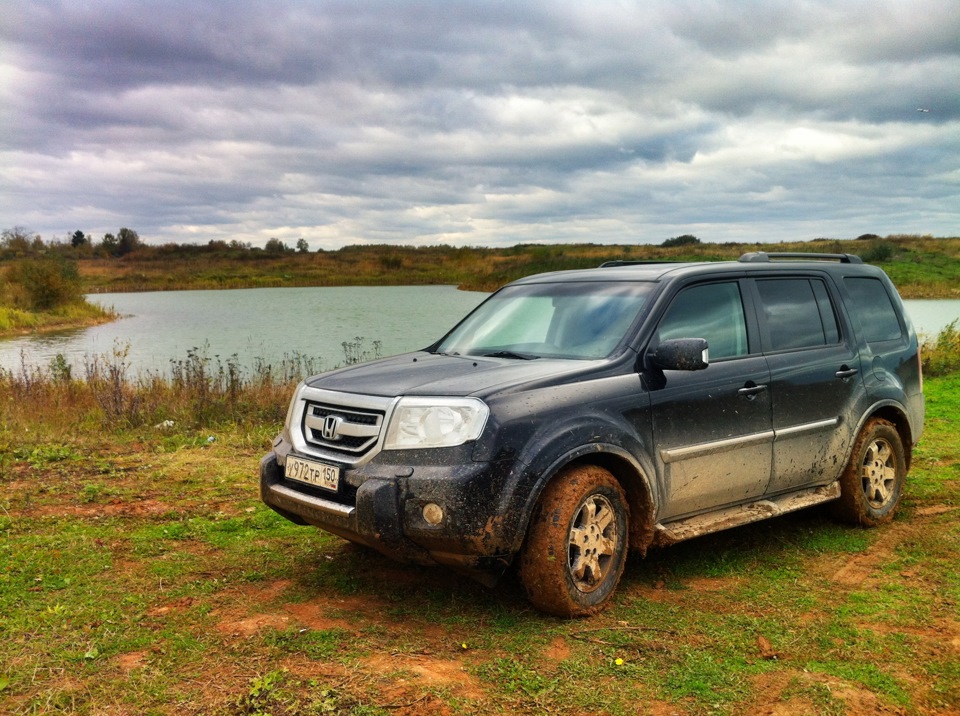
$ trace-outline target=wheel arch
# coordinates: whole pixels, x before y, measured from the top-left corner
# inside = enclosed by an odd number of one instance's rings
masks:
[[[881,418],[892,424],[895,428],[901,439],[907,470],[911,468],[914,441],[912,427],[906,409],[894,402],[890,401],[876,405],[864,415],[857,427],[856,434],[857,436],[868,421],[874,418]]]
[[[626,493],[629,511],[629,548],[643,556],[653,541],[656,519],[655,498],[648,472],[634,457],[618,446],[596,443],[591,443],[565,454],[543,471],[535,489],[529,495],[523,518],[523,539],[529,527],[530,517],[546,486],[568,469],[586,465],[601,467],[611,473]]]

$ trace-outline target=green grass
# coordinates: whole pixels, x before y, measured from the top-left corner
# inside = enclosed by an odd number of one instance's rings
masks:
[[[29,311],[0,305],[0,338],[28,333],[52,331],[95,325],[113,320],[117,317],[112,311],[106,310],[97,304],[93,304],[82,301],[44,311]]]
[[[196,397],[152,386],[126,386],[157,411],[178,416],[174,429],[154,427],[155,413],[106,412],[87,387],[38,375],[20,384],[7,374],[0,393],[0,712],[14,714],[95,713],[208,714],[585,713],[629,714],[860,713],[952,714],[960,710],[957,640],[960,629],[960,443],[954,425],[960,410],[960,374],[927,379],[927,431],[917,448],[902,510],[893,524],[871,531],[839,526],[816,508],[695,540],[631,561],[611,609],[590,619],[563,622],[532,610],[513,575],[490,590],[446,570],[403,566],[314,529],[295,526],[262,506],[257,497],[256,465],[280,425],[288,386],[243,385],[234,411],[211,406],[202,425],[185,417]]]

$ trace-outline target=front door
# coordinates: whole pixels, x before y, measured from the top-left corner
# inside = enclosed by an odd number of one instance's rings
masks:
[[[705,338],[709,346],[710,365],[703,371],[664,371],[659,380],[649,380],[656,458],[665,498],[658,519],[665,520],[747,501],[763,494],[771,476],[772,448],[771,397],[767,364],[761,353],[751,352],[740,282],[735,280],[686,287],[675,297],[660,322],[652,346],[671,338]]]

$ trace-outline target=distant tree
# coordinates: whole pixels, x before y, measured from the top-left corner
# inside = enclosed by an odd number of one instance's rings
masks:
[[[210,240],[207,245],[209,250],[218,252],[221,251],[226,251],[229,247],[226,241],[220,240]]]
[[[229,248],[235,250],[249,250],[252,248],[252,244],[248,242],[242,242],[235,239],[229,242]]]
[[[119,231],[117,237],[117,253],[122,256],[130,253],[141,247],[141,242],[138,233],[131,229],[123,227]]]
[[[75,248],[79,248],[83,246],[89,242],[86,236],[82,230],[78,230],[73,233],[71,240],[71,246]]]
[[[856,240],[861,241],[875,241],[881,238],[879,235],[871,233],[866,233],[858,236]]]
[[[110,233],[105,233],[98,245],[98,250],[104,254],[111,256],[116,254],[118,249],[118,241],[114,234]]]
[[[296,244],[296,250],[301,253],[305,253],[309,252],[309,245],[305,239],[301,237],[298,240]]]
[[[4,229],[0,237],[0,248],[4,249],[4,253],[8,253],[15,256],[28,254],[31,249],[31,237],[28,230],[21,226],[15,226],[9,229]]]
[[[680,236],[674,237],[665,241],[660,245],[663,247],[674,247],[700,244],[701,242],[699,238],[693,235],[686,234]]]
[[[266,243],[264,248],[267,253],[275,254],[279,254],[291,251],[291,249],[282,241],[276,238],[270,238]]]

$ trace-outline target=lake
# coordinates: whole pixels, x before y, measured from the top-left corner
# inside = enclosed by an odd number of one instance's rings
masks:
[[[394,286],[380,287],[265,288],[212,291],[178,291],[90,295],[89,299],[123,314],[123,319],[93,328],[0,341],[0,367],[14,369],[20,365],[22,355],[29,365],[47,366],[58,353],[78,369],[89,356],[107,354],[129,345],[127,360],[135,372],[166,372],[172,360],[184,360],[191,349],[205,350],[207,355],[225,360],[236,354],[239,364],[250,368],[257,358],[274,365],[287,356],[298,354],[318,359],[325,369],[345,362],[344,344],[363,339],[360,349],[371,353],[377,340],[384,356],[422,348],[434,342],[489,294],[456,290],[454,286]],[[913,300],[904,302],[918,332],[934,337],[945,325],[960,318],[960,300]]]
[[[257,358],[274,365],[287,356],[299,354],[318,358],[326,369],[345,362],[343,343],[363,338],[362,350],[372,351],[377,340],[384,356],[422,348],[436,341],[464,315],[484,299],[488,293],[460,291],[454,286],[382,287],[275,288],[99,294],[88,296],[88,300],[113,309],[124,317],[119,320],[91,328],[0,341],[0,366],[9,369],[19,367],[22,353],[29,365],[48,365],[53,357],[61,353],[72,366],[82,366],[87,356],[113,353],[116,347],[129,346],[128,363],[136,371],[165,372],[172,361],[186,358],[189,350],[198,349],[224,360],[236,354],[241,365],[251,367]]]

